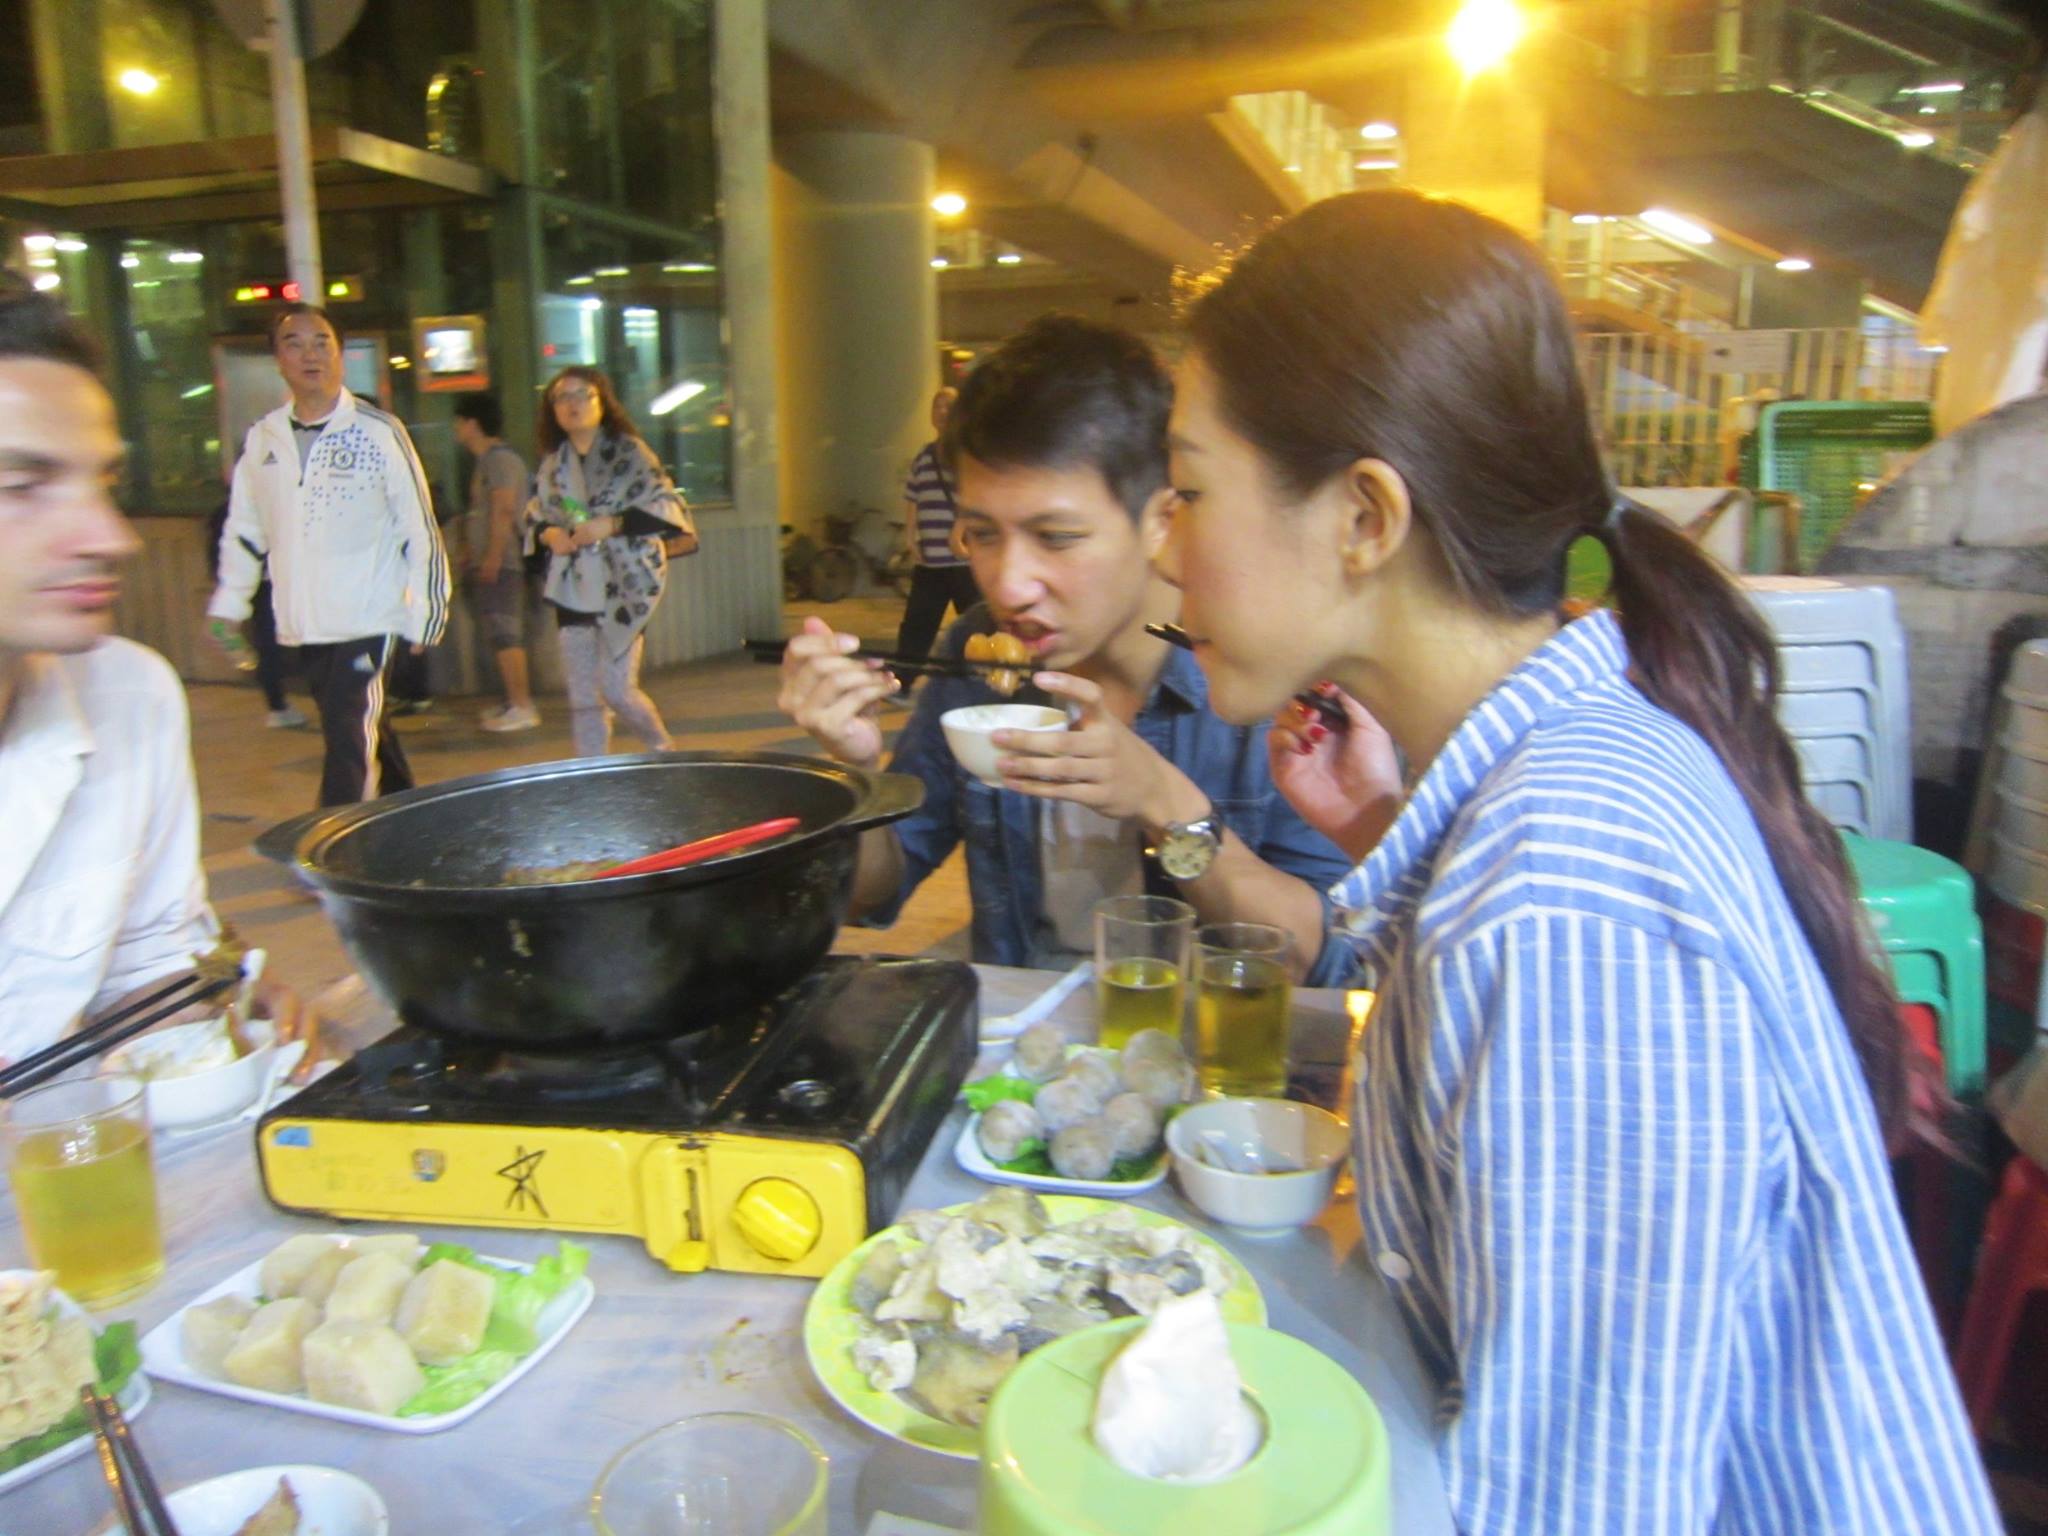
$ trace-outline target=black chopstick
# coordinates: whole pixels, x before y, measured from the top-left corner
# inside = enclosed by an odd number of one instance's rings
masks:
[[[1026,675],[1034,669],[1030,661],[983,661],[938,656],[916,657],[862,648],[846,654],[852,659],[874,661],[893,672],[982,679],[986,674],[1002,671]],[[746,640],[743,647],[753,659],[764,664],[780,663],[787,641]]]
[[[80,1395],[96,1437],[103,1473],[119,1505],[122,1519],[131,1536],[180,1536],[152,1473],[135,1442],[119,1402],[89,1384],[80,1388]]]
[[[1348,718],[1340,704],[1312,689],[1306,689],[1294,694],[1295,702],[1317,715],[1331,731],[1342,731],[1348,727]],[[1144,626],[1147,633],[1181,649],[1193,650],[1195,642],[1185,629],[1176,624],[1153,622]]]
[[[8,1098],[41,1084],[151,1028],[179,1012],[237,985],[240,977],[231,975],[207,980],[188,975],[137,1002],[91,1022],[78,1031],[0,1070],[0,1098]]]

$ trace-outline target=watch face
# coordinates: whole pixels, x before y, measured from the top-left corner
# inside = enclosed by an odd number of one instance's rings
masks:
[[[1219,846],[1219,839],[1205,822],[1171,829],[1162,840],[1158,853],[1159,864],[1168,876],[1176,880],[1192,880],[1204,874],[1212,862]]]

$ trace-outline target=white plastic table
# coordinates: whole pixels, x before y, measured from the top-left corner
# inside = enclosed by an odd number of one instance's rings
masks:
[[[974,1467],[884,1440],[839,1411],[816,1383],[801,1351],[801,1319],[811,1282],[715,1273],[685,1276],[666,1271],[633,1238],[587,1237],[597,1301],[568,1338],[524,1380],[461,1427],[413,1437],[326,1421],[159,1382],[135,1433],[169,1488],[256,1464],[307,1462],[343,1468],[375,1484],[391,1511],[394,1536],[537,1536],[584,1532],[581,1510],[607,1458],[637,1436],[676,1417],[740,1408],[780,1415],[805,1427],[831,1457],[830,1536],[863,1536],[878,1510],[972,1528]],[[1272,1326],[1304,1339],[1352,1371],[1377,1402],[1391,1434],[1398,1536],[1438,1536],[1452,1529],[1429,1436],[1430,1396],[1383,1283],[1363,1258],[1351,1203],[1338,1201],[1317,1225],[1277,1239],[1249,1240],[1210,1226],[1168,1183],[1142,1201],[1211,1232],[1244,1262],[1265,1292]],[[131,1318],[144,1333],[226,1274],[260,1257],[283,1238],[324,1224],[275,1210],[262,1195],[247,1126],[159,1146],[159,1183],[170,1268],[152,1292],[101,1320]],[[110,1514],[95,1457],[87,1454],[0,1497],[0,1536],[84,1536]],[[1348,1031],[1341,992],[1302,991],[1296,994],[1295,1054],[1335,1072]],[[911,1187],[906,1208],[969,1201],[988,1189],[953,1163],[962,1109],[938,1133]],[[1011,1012],[1055,978],[1048,973],[980,967],[984,1014]],[[553,1245],[553,1234],[422,1227],[496,1255],[530,1259]],[[0,1213],[0,1267],[26,1263],[10,1198]],[[1093,1006],[1084,990],[1055,1016],[1085,1023]]]

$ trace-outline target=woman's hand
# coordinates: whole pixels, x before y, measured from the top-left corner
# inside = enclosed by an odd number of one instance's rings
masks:
[[[1316,690],[1342,707],[1348,725],[1340,732],[1323,723],[1314,710],[1293,701],[1277,715],[1268,739],[1269,763],[1275,784],[1303,819],[1357,862],[1366,858],[1398,814],[1404,795],[1399,758],[1392,739],[1359,701],[1327,682]]]
[[[1044,692],[1071,700],[1079,709],[1067,731],[997,731],[991,741],[1006,754],[997,763],[1006,787],[1040,798],[1066,800],[1085,805],[1112,819],[1139,818],[1156,831],[1171,821],[1199,815],[1205,802],[1198,792],[1177,797],[1172,792],[1188,783],[1159,753],[1106,709],[1101,688],[1090,680],[1064,673],[1040,672],[1031,681]]]
[[[305,1050],[292,1075],[293,1081],[304,1081],[314,1065],[327,1055],[322,1036],[324,1020],[316,1009],[305,1003],[289,985],[266,974],[257,981],[251,1001],[253,1015],[271,1021],[279,1044],[295,1040],[304,1040]]]
[[[777,705],[834,757],[857,768],[879,767],[883,745],[881,728],[872,713],[882,700],[901,689],[900,680],[870,660],[849,656],[859,643],[855,635],[835,633],[821,618],[806,618],[802,632],[786,642]]]
[[[572,549],[581,549],[595,545],[619,532],[623,519],[612,516],[602,516],[588,519],[577,527],[571,538]]]
[[[577,547],[571,534],[561,527],[551,525],[541,529],[538,537],[542,545],[553,554],[566,556],[574,552]]]

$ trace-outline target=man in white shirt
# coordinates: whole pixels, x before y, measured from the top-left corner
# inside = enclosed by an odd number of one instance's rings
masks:
[[[286,305],[272,324],[272,351],[292,399],[252,425],[234,472],[228,520],[221,535],[218,584],[208,608],[217,636],[246,619],[268,558],[279,641],[299,648],[302,670],[318,706],[326,745],[319,804],[348,803],[411,787],[412,774],[384,712],[386,674],[397,644],[422,652],[441,638],[447,617],[451,578],[420,462],[402,422],[344,390],[341,338],[325,310],[303,303]]]
[[[111,634],[120,563],[140,546],[109,496],[125,455],[111,400],[96,374],[97,351],[58,304],[33,293],[0,300],[0,535],[9,554],[0,564],[0,999],[0,1059],[15,1059],[55,1041],[83,1015],[101,1013],[125,996],[185,971],[221,938],[200,866],[198,811],[183,687],[160,655]],[[296,1030],[297,1004],[280,992],[273,1011]]]

